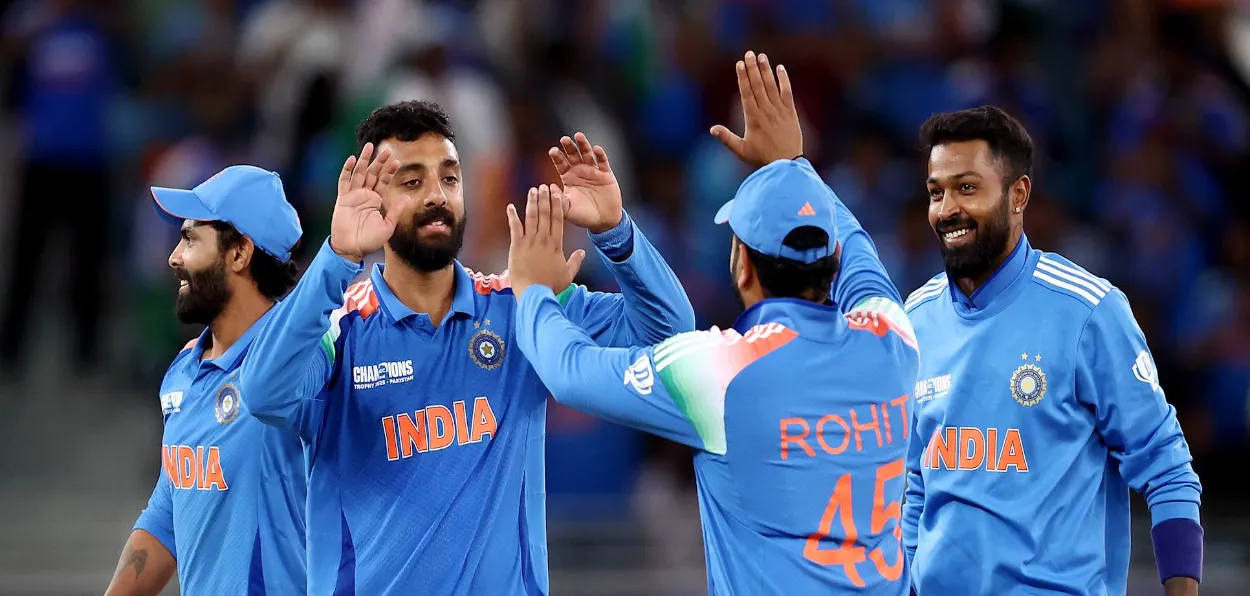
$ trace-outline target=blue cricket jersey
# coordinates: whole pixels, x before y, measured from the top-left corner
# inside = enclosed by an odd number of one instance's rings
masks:
[[[268,423],[296,431],[304,441],[309,477],[308,524],[310,595],[501,595],[548,593],[544,473],[546,400],[549,393],[513,341],[517,304],[506,276],[475,274],[456,264],[454,297],[447,318],[435,328],[427,314],[413,312],[396,298],[384,281],[381,264],[367,280],[348,286],[360,268],[336,255],[326,243],[256,342],[257,364],[243,375],[244,393],[264,396],[263,403],[249,402],[252,413]],[[681,285],[662,258],[626,217],[616,230],[594,237],[599,250],[612,255],[622,248],[610,236],[632,243],[632,251],[620,261],[604,259],[622,288],[622,294],[595,293],[576,285],[561,294],[560,301],[567,315],[604,345],[644,345],[693,328],[693,311]]]
[[[166,372],[159,394],[165,423],[162,439],[162,470],[147,506],[133,527],[154,535],[176,559],[181,593],[190,596],[231,594],[246,595],[303,594],[306,584],[304,507],[306,492],[301,443],[296,435],[259,422],[246,413],[251,396],[240,388],[239,373],[251,369],[256,352],[248,350],[261,327],[274,316],[274,308],[261,317],[220,357],[210,360],[201,359],[212,338],[208,328],[180,352]]]
[[[525,290],[517,318],[517,344],[559,401],[595,415],[693,447],[710,593],[719,595],[818,594],[906,595],[910,590],[901,541],[900,507],[911,418],[911,396],[918,364],[915,338],[896,291],[881,265],[871,241],[845,206],[836,202],[843,268],[835,287],[835,301],[856,305],[845,315],[835,306],[794,299],[766,299],[744,312],[732,329],[682,333],[652,347],[604,348],[571,322],[552,291],[542,286]]]
[[[1023,237],[1005,264],[970,298],[941,274],[911,294],[905,306],[914,324],[923,356],[915,391],[917,420],[908,461],[908,487],[904,511],[904,536],[917,592],[923,596],[950,594],[1040,594],[1121,595],[1126,592],[1130,539],[1129,487],[1145,495],[1155,525],[1174,519],[1198,520],[1201,489],[1174,409],[1166,402],[1148,346],[1122,292],[1059,255],[1034,250]]]

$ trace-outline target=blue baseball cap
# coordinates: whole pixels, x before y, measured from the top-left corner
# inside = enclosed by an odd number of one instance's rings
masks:
[[[836,197],[807,161],[802,159],[786,159],[772,162],[754,172],[743,181],[734,197],[720,208],[715,217],[716,224],[728,223],[734,234],[749,247],[767,256],[811,263],[835,253],[837,244],[835,209]],[[828,233],[828,243],[824,246],[798,251],[783,244],[789,232],[803,226],[814,226]]]
[[[302,228],[296,212],[286,199],[280,178],[277,174],[254,166],[239,165],[227,167],[191,190],[152,187],[151,191],[159,213],[167,220],[179,224],[184,220],[225,222],[231,225],[266,253],[284,262],[290,259],[292,249],[302,236]]]

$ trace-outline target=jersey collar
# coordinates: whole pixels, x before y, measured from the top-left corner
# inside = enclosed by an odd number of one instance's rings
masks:
[[[734,325],[734,329],[741,334],[745,334],[757,325],[777,322],[782,323],[799,331],[817,326],[828,327],[831,322],[845,320],[838,308],[831,300],[821,305],[807,300],[788,298],[767,298],[754,304],[740,315]]]
[[[1026,235],[1022,234],[1017,244],[1009,256],[980,288],[973,292],[972,296],[966,296],[958,286],[954,278],[948,276],[948,281],[952,298],[957,306],[968,311],[974,311],[984,309],[997,297],[1001,295],[1014,284],[1026,267],[1031,251]]]
[[[272,306],[246,330],[227,351],[217,358],[202,362],[203,351],[211,341],[211,328],[205,327],[192,351],[192,362],[200,362],[213,365],[224,372],[231,372],[238,367],[248,348],[258,332],[264,325],[274,310]]]
[[[382,308],[393,322],[398,323],[425,313],[416,313],[396,297],[385,281],[383,275],[385,264],[377,263],[370,274],[374,289],[378,296]],[[475,293],[473,280],[459,261],[452,261],[455,273],[454,294],[449,314],[463,314],[471,318],[475,316]]]

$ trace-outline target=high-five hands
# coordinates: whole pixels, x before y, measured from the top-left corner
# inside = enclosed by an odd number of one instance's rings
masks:
[[[394,232],[399,217],[408,207],[412,199],[405,195],[398,199],[388,211],[383,205],[381,193],[391,182],[400,163],[390,160],[391,152],[389,148],[384,149],[374,157],[374,145],[368,142],[363,148],[359,157],[349,156],[345,163],[338,182],[338,193],[332,216],[330,244],[332,249],[341,256],[359,263],[367,256],[382,248]]]
[[[508,205],[507,211],[510,233],[510,248],[508,260],[508,269],[515,297],[519,301],[526,289],[532,285],[544,285],[556,292],[562,291],[571,284],[586,255],[584,250],[576,250],[566,261],[563,251],[563,239],[565,215],[565,197],[558,187],[544,185],[529,190],[525,212],[525,218],[522,222],[514,205]]]
[[[745,131],[741,138],[722,125],[714,125],[709,131],[741,160],[754,169],[780,159],[793,159],[803,154],[802,133],[788,73],[783,66],[778,66],[775,77],[766,55],[747,51],[743,60],[736,63],[737,81],[745,122]]]
[[[578,132],[572,137],[561,137],[560,146],[549,149],[549,156],[560,177],[563,188],[565,215],[570,223],[594,233],[604,232],[618,225],[622,218],[622,195],[620,187],[608,161],[607,152],[600,146],[592,146],[585,134]]]

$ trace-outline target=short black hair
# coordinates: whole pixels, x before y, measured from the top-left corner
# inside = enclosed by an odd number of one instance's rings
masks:
[[[391,104],[377,108],[356,127],[357,152],[361,151],[366,143],[371,143],[375,146],[384,140],[392,138],[405,142],[414,141],[427,133],[435,133],[454,143],[455,134],[448,115],[437,103],[423,100],[410,100]]]
[[[764,296],[771,298],[797,298],[824,304],[829,298],[833,281],[841,265],[836,252],[810,263],[785,258],[768,256],[744,244],[748,257],[758,276]],[[823,230],[814,226],[801,226],[791,231],[782,241],[785,246],[800,251],[826,246],[830,236]]]
[[[296,285],[297,275],[297,266],[292,258],[284,262],[256,247],[249,265],[249,272],[262,295],[271,300],[276,300],[286,295]],[[226,250],[241,246],[245,236],[229,223],[214,221],[209,224],[218,232],[218,245],[223,256]]]
[[[1034,144],[1025,127],[1017,120],[1000,108],[993,106],[983,106],[953,112],[934,114],[920,128],[920,142],[926,154],[930,153],[933,147],[948,143],[982,140],[986,142],[993,156],[1003,164],[1004,183],[1009,185],[1020,177],[1032,174]]]

